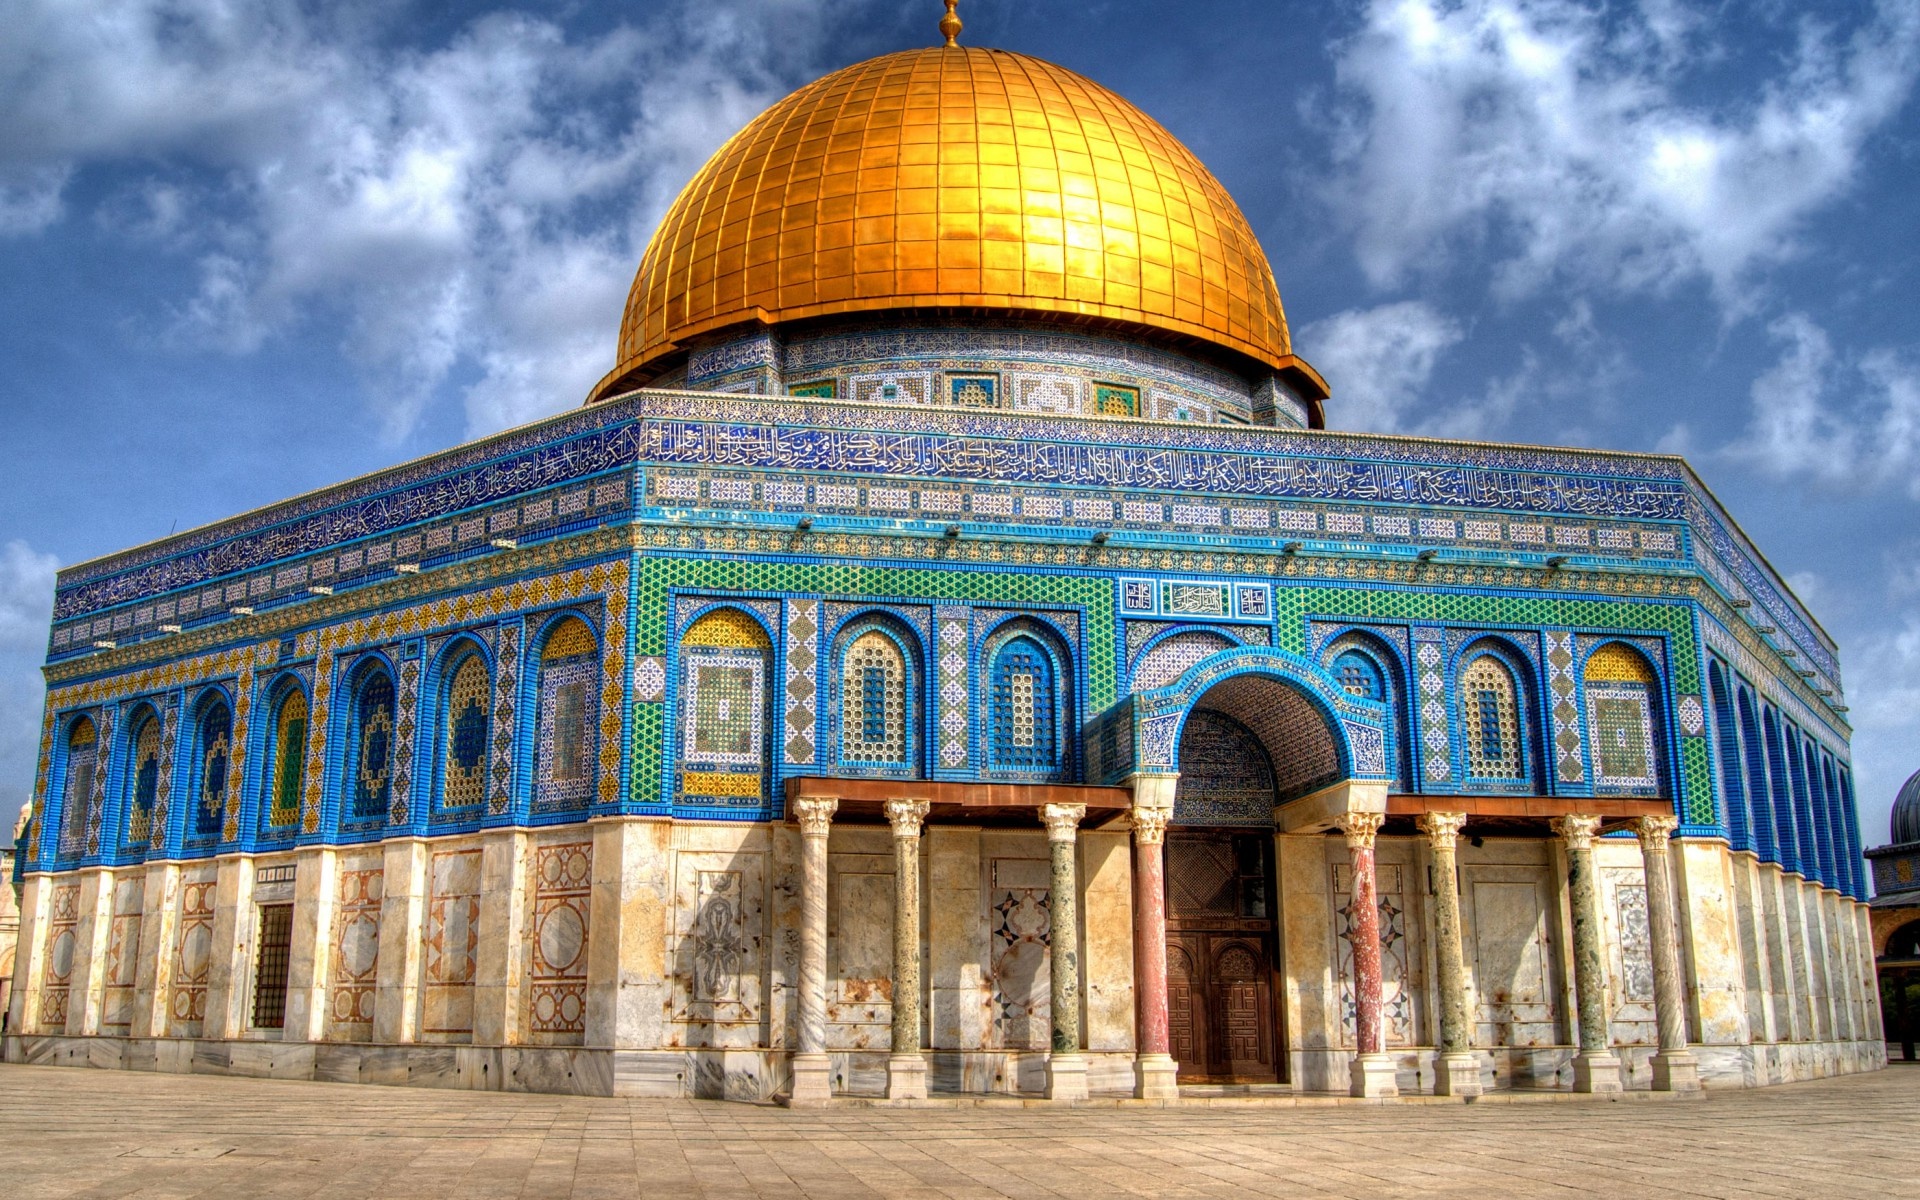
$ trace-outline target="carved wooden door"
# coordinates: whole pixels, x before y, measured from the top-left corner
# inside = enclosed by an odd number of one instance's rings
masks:
[[[1281,1077],[1278,1016],[1275,1004],[1270,835],[1224,831],[1176,830],[1169,833],[1167,848],[1170,1042],[1183,1082],[1274,1082]]]

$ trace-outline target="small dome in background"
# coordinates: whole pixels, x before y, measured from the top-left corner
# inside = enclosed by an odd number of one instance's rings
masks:
[[[1893,806],[1890,821],[1891,844],[1901,844],[1920,841],[1920,771],[1916,771],[1900,788]]]

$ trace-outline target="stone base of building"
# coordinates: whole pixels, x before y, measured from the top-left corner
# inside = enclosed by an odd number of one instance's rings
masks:
[[[11,1035],[0,1043],[5,1062],[435,1088],[764,1102],[791,1091],[791,1054],[767,1050],[614,1050],[566,1047],[312,1043],[253,1040],[139,1039],[109,1036]],[[1888,1062],[1883,1042],[1863,1041],[1691,1047],[1703,1089],[1714,1090],[1772,1085],[1880,1069]],[[928,1094],[992,1096],[1037,1100],[1046,1096],[1048,1054],[1042,1051],[934,1052],[926,1054]],[[1564,1091],[1572,1088],[1573,1047],[1479,1051],[1482,1091]],[[829,1053],[829,1083],[833,1096],[881,1100],[887,1096],[890,1056],[885,1050]],[[1086,1052],[1087,1092],[1098,1100],[1124,1100],[1138,1095],[1137,1057],[1127,1052]],[[1435,1096],[1438,1053],[1426,1048],[1390,1052],[1402,1097]],[[1654,1086],[1653,1047],[1617,1047],[1627,1091],[1648,1091]],[[1338,1087],[1310,1086],[1305,1080],[1274,1090],[1299,1095],[1348,1093],[1352,1053],[1336,1052],[1313,1059],[1338,1064]],[[1155,1095],[1153,1100],[1178,1103],[1177,1096]]]
[[[1701,1087],[1708,1090],[1774,1085],[1879,1069],[1887,1060],[1883,1044],[1876,1041],[1842,1041],[1719,1046],[1690,1045]],[[1475,1049],[1481,1092],[1573,1090],[1575,1046]],[[1304,1094],[1320,1093],[1347,1094],[1351,1080],[1352,1051],[1294,1052],[1291,1056],[1293,1089]],[[1438,1086],[1440,1055],[1433,1047],[1389,1049],[1401,1096],[1444,1094]],[[1624,1088],[1632,1092],[1656,1088],[1655,1046],[1615,1046],[1611,1052],[1620,1059]]]

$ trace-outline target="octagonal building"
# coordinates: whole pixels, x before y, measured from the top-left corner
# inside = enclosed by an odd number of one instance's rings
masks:
[[[1671,1090],[1760,1085],[1884,1063],[1836,646],[1680,458],[1337,433],[1338,392],[1294,352],[1273,271],[1236,203],[1186,147],[1099,83],[1029,56],[957,45],[888,54],[823,77],[768,109],[715,153],[670,209],[639,264],[612,368],[579,409],[59,573],[39,768],[17,864],[24,902],[4,1054],[13,1061],[457,1087],[789,1101],[980,1094],[1165,1101],[1208,1092],[1474,1095],[1491,1089]]]

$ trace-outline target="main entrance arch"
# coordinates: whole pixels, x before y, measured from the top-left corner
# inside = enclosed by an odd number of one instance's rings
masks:
[[[1177,745],[1178,785],[1166,849],[1169,1029],[1171,1048],[1182,1082],[1271,1084],[1287,1078],[1283,990],[1279,959],[1273,817],[1280,799],[1331,783],[1344,775],[1335,729],[1310,697],[1293,684],[1271,675],[1250,672],[1233,676],[1206,689],[1189,708]]]

